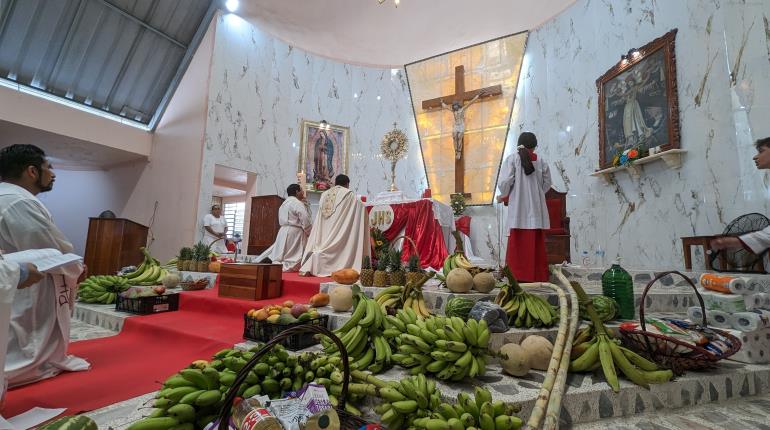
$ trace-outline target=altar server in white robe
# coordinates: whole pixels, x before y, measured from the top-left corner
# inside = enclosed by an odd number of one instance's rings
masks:
[[[370,256],[369,222],[363,203],[355,197],[354,193],[348,189],[350,179],[345,175],[338,175],[335,179],[335,186],[323,193],[320,200],[319,209],[308,240],[299,271],[302,275],[329,276],[332,272],[345,268],[352,268],[360,272],[363,256]]]
[[[258,257],[257,261],[271,262],[275,264],[282,264],[284,272],[294,272],[298,270],[300,265],[307,240],[312,225],[310,208],[305,201],[305,195],[299,184],[291,184],[287,189],[287,198],[280,207],[278,215],[280,228],[274,243]]]
[[[5,398],[7,383],[4,370],[6,355],[12,303],[17,289],[27,288],[43,279],[44,275],[38,271],[35,265],[30,263],[21,264],[3,261],[0,254],[0,410],[2,410]]]
[[[77,280],[83,270],[82,264],[76,262],[48,272],[43,280],[28,288],[16,292],[12,306],[5,372],[10,387],[19,386],[54,376],[64,370],[69,371],[87,370],[90,366],[87,361],[67,354],[70,329],[70,319],[77,291]],[[63,253],[71,252],[73,247],[55,225],[48,210],[35,196],[52,189],[55,178],[52,168],[43,151],[32,145],[13,145],[0,150],[0,221],[0,249],[7,253],[33,249],[54,248]]]
[[[742,235],[738,237],[723,237],[713,240],[710,245],[712,249],[720,250],[723,249],[737,249],[744,248],[749,250],[756,254],[760,254],[770,248],[770,226],[764,229]],[[770,169],[770,137],[759,139],[755,142],[757,153],[753,158],[756,167],[760,170]],[[767,258],[765,258],[765,268],[769,267]]]

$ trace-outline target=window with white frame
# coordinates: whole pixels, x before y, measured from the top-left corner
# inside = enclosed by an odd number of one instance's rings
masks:
[[[245,202],[232,202],[230,203],[225,203],[223,209],[223,214],[228,227],[228,236],[232,236],[236,234],[243,235],[245,211]]]

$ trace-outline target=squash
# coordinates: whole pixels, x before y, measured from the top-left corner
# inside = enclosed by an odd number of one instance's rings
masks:
[[[496,285],[496,281],[494,277],[491,273],[487,272],[480,272],[473,277],[473,281],[474,289],[482,293],[489,293],[494,289]]]
[[[355,270],[350,268],[346,268],[333,272],[331,275],[332,279],[336,282],[341,284],[350,285],[354,284],[359,278],[359,273]]]
[[[501,366],[505,372],[513,376],[521,377],[529,373],[530,369],[530,364],[525,350],[520,345],[513,343],[509,343],[501,347],[499,352],[500,362]]]
[[[467,270],[460,268],[455,268],[446,276],[446,284],[449,290],[455,293],[468,293],[473,286],[473,278]]]
[[[215,261],[208,264],[208,271],[214,273],[219,273],[221,268],[221,264],[219,261]]]
[[[530,335],[523,340],[520,345],[524,350],[527,356],[532,369],[541,370],[548,370],[554,346],[547,338],[537,335]]]
[[[353,305],[353,297],[352,288],[345,286],[339,286],[331,290],[330,295],[330,304],[333,310],[337,312],[344,312],[349,310]]]
[[[177,287],[180,283],[181,279],[178,273],[172,272],[165,276],[162,280],[162,284],[167,288],[173,288]]]
[[[311,306],[316,307],[323,307],[328,305],[330,300],[329,294],[323,293],[317,293],[310,298],[309,302]]]

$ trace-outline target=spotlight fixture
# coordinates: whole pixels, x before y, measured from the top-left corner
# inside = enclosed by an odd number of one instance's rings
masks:
[[[330,126],[326,120],[321,120],[319,125],[319,129],[324,130],[330,130]]]
[[[237,0],[228,0],[225,2],[225,6],[229,12],[234,12],[238,9],[239,5],[239,1]]]
[[[394,4],[396,8],[399,6],[400,2],[400,0],[394,0]],[[377,0],[380,5],[384,3],[386,1],[384,0]]]
[[[636,59],[641,55],[640,51],[636,48],[633,48],[629,50],[627,54],[625,54],[621,55],[621,62],[624,64],[631,60]]]

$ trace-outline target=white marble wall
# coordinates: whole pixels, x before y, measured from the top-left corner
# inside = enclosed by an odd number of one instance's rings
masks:
[[[300,124],[303,119],[318,121],[325,119],[330,123],[350,127],[349,168],[347,173],[351,180],[351,190],[372,197],[389,186],[390,162],[378,157],[381,138],[396,123],[409,136],[410,146],[406,159],[399,162],[397,169],[397,186],[410,196],[417,197],[427,185],[404,70],[378,69],[348,65],[317,57],[287,45],[233,15],[220,15],[218,20],[209,87],[209,103],[203,159],[202,179],[198,206],[199,220],[207,211],[212,192],[213,172],[216,164],[257,173],[257,194],[285,194],[285,187],[296,180],[300,141]]]
[[[769,215],[768,174],[756,170],[752,161],[754,140],[770,135],[770,26],[770,2],[761,0],[722,1],[684,0],[670,1],[638,0],[579,0],[574,6],[530,33],[506,150],[510,152],[520,131],[534,131],[540,140],[539,154],[550,163],[555,188],[569,191],[567,207],[571,221],[573,262],[579,262],[582,250],[593,256],[597,247],[605,249],[608,260],[619,254],[628,268],[683,268],[683,253],[679,237],[719,233],[734,217],[754,211]],[[634,179],[624,172],[618,173],[612,186],[590,175],[598,166],[597,96],[595,80],[620,59],[619,55],[654,39],[677,27],[676,47],[682,146],[687,152],[681,170],[670,170],[661,162],[646,165],[640,179]],[[478,208],[479,224],[489,225],[495,218],[496,208]],[[474,234],[474,247],[486,249],[487,236]],[[731,82],[730,73],[734,71],[735,83]]]

